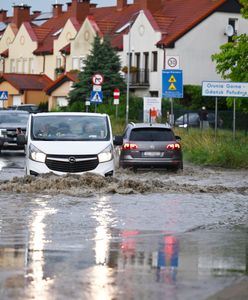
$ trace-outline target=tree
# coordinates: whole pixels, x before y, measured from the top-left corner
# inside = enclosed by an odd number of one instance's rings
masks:
[[[217,73],[221,75],[225,79],[230,80],[234,82],[248,82],[248,38],[247,34],[241,34],[241,35],[233,37],[233,41],[225,44],[220,47],[220,53],[212,55],[212,60],[216,62],[216,67]],[[237,99],[237,108],[244,111],[248,111],[248,103],[247,99]],[[241,10],[242,16],[248,20],[248,0],[240,0],[240,3],[244,6]],[[232,104],[232,99],[227,98],[227,103],[230,107]]]
[[[78,78],[80,80],[73,85],[73,90],[69,94],[69,102],[71,106],[75,102],[80,102],[84,101],[89,98],[93,87],[92,83],[92,79],[93,75],[99,73],[104,76],[104,82],[102,86],[102,89],[104,97],[104,102],[110,98],[113,99],[113,92],[115,88],[119,88],[123,92],[125,88],[125,83],[123,78],[120,73],[121,65],[119,57],[115,49],[111,45],[109,37],[105,37],[104,41],[102,43],[99,36],[96,36],[94,40],[92,49],[84,62],[84,67],[83,71],[79,73]]]

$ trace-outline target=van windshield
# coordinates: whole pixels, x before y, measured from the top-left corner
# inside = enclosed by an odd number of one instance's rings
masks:
[[[90,141],[109,140],[110,136],[109,132],[108,121],[105,116],[80,116],[72,115],[68,116],[64,115],[58,116],[53,115],[49,116],[45,115],[43,116],[34,116],[32,120],[32,138],[35,140],[63,141]]]

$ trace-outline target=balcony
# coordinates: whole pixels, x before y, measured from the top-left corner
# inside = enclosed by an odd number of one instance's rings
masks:
[[[131,67],[130,78],[130,82],[129,80],[130,86],[131,88],[140,87],[147,87],[150,85],[149,76],[149,69],[137,69],[133,70]],[[126,81],[127,83],[127,74],[125,74]]]

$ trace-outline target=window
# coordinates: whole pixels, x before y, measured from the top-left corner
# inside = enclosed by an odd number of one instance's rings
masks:
[[[23,73],[27,74],[28,72],[28,60],[27,59],[23,59]]]
[[[144,69],[147,70],[149,69],[149,53],[148,52],[144,52]]]
[[[228,42],[232,42],[234,40],[232,39],[234,35],[237,35],[237,21],[239,20],[231,18],[228,20],[228,25],[231,25],[233,29],[233,35],[229,36],[228,37]]]
[[[61,57],[57,57],[56,60],[56,68],[60,68],[62,66],[62,62]]]
[[[17,73],[22,73],[22,59],[18,59],[17,62]]]
[[[174,136],[171,130],[162,128],[141,128],[137,129],[134,129],[131,131],[130,138],[131,141],[169,141],[174,140]]]
[[[10,61],[10,71],[11,73],[15,73],[15,61],[16,60],[12,59]]]
[[[153,52],[152,53],[152,71],[157,72],[158,68],[158,53],[159,52],[155,51]]]
[[[79,68],[79,58],[77,57],[73,57],[72,60],[72,69],[74,70],[78,70]]]
[[[34,74],[34,59],[33,58],[29,58],[29,72],[30,74]]]

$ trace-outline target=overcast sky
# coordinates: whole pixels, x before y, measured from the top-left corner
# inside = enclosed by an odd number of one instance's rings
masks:
[[[20,4],[26,4],[30,6],[32,11],[35,10],[40,10],[44,12],[45,12],[51,11],[52,7],[52,4],[56,3],[56,0],[0,0],[0,9],[4,9],[8,10],[8,15],[12,15],[12,8],[13,4],[19,5]],[[115,5],[117,1],[118,0],[91,0],[91,3],[97,3],[99,7],[100,6],[108,6]],[[71,2],[71,0],[57,0],[58,3],[64,4],[68,2]],[[65,10],[66,6],[66,5],[62,6]],[[129,0],[128,3],[130,3]]]

